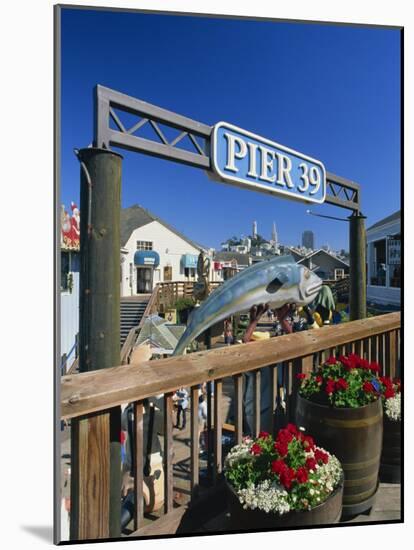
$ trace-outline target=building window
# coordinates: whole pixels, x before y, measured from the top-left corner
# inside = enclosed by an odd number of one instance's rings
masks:
[[[386,275],[387,271],[386,264],[386,239],[382,239],[373,243],[373,260],[371,265],[372,267],[370,284],[374,286],[386,286]]]
[[[172,281],[172,266],[165,266],[164,269],[164,281]]]
[[[184,274],[186,278],[195,278],[196,274],[196,269],[194,268],[184,268]]]
[[[344,269],[339,268],[335,268],[334,277],[335,280],[343,279],[345,276]]]
[[[388,246],[387,255],[388,259],[388,263],[389,283],[391,287],[400,288],[401,284],[401,235],[397,234],[388,237],[387,246]]]
[[[149,241],[137,241],[137,250],[153,250],[153,242]]]

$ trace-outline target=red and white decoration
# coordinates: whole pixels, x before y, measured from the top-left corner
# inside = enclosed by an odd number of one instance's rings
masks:
[[[74,202],[71,202],[72,217],[65,209],[66,206],[62,205],[61,210],[61,244],[63,248],[68,249],[75,250],[79,250],[80,244],[80,212],[77,206]]]

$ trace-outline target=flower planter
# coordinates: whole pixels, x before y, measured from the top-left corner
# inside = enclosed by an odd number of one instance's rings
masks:
[[[343,496],[343,516],[346,517],[359,514],[371,508],[377,491],[383,432],[383,410],[380,398],[364,406],[353,408],[338,408],[313,402],[298,395],[297,402],[296,419],[298,426],[303,426],[307,432],[312,434],[318,443],[339,459],[343,468],[345,476]]]
[[[390,420],[384,413],[383,422],[383,444],[380,468],[380,480],[386,483],[400,483],[401,479],[401,421],[397,420]]]
[[[336,488],[323,503],[312,509],[307,511],[302,511],[294,510],[282,515],[272,512],[267,512],[260,510],[244,509],[233,487],[226,480],[226,485],[229,509],[230,513],[230,528],[236,530],[249,530],[291,528],[301,526],[314,526],[338,523],[342,512],[343,482]]]

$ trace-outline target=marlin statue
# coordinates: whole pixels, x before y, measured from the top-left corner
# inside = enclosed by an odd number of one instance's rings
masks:
[[[268,304],[272,308],[279,308],[288,303],[294,303],[300,306],[307,305],[315,299],[322,285],[322,280],[305,266],[297,264],[291,255],[277,257],[273,259],[261,261],[245,269],[227,281],[217,289],[196,309],[192,312],[188,326],[178,342],[174,355],[181,355],[192,340],[214,324],[229,317],[234,314],[249,310],[253,305]]]

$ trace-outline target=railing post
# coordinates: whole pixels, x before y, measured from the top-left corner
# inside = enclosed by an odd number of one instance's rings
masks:
[[[222,381],[217,379],[214,383],[214,397],[215,401],[214,408],[214,455],[215,461],[213,473],[214,478],[214,482],[217,483],[220,475],[222,471],[222,412],[221,408],[222,402]]]
[[[173,407],[172,394],[170,393],[164,395],[164,447],[163,451],[164,455],[164,511],[166,514],[172,511],[173,507],[173,459],[174,455],[173,442]]]
[[[198,490],[199,478],[199,419],[198,415],[199,395],[199,390],[198,386],[193,386],[191,389],[191,457],[191,481],[190,479],[191,487],[191,496],[195,497]]]

